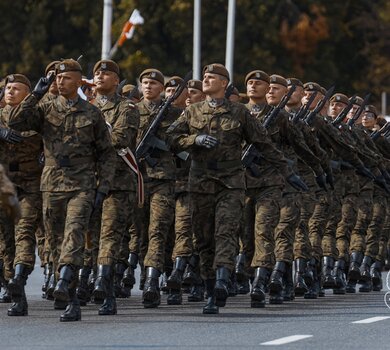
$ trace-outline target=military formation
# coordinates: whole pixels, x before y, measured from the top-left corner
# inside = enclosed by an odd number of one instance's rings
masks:
[[[8,316],[27,316],[29,307],[24,287],[34,267],[37,249],[43,271],[42,297],[62,311],[60,322],[80,321],[82,307],[88,303],[98,304],[98,315],[117,315],[116,298],[129,298],[136,283],[135,270],[140,267],[140,286],[143,308],[158,308],[163,292],[169,305],[181,305],[186,294],[188,302],[204,302],[202,313],[217,314],[229,298],[239,294],[248,295],[248,307],[258,308],[293,300],[297,297],[312,299],[325,296],[325,289],[331,289],[336,294],[378,291],[382,289],[381,271],[389,265],[390,237],[390,127],[369,101],[370,96],[348,96],[313,82],[304,83],[295,77],[289,78],[255,69],[245,76],[246,92],[241,94],[231,85],[229,71],[220,63],[205,65],[202,80],[174,76],[168,79],[158,69],[148,68],[140,74],[138,84],[130,85],[121,80],[118,64],[111,60],[101,60],[94,65],[92,82],[83,77],[80,62],[70,59],[50,62],[34,89],[25,74],[10,74],[3,81],[0,115],[0,268],[1,303],[9,303]]]

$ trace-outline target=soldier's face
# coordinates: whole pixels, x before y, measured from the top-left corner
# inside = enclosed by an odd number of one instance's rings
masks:
[[[222,94],[223,94],[227,86],[228,82],[226,79],[220,78],[222,77],[217,74],[207,73],[205,73],[203,78],[202,85],[203,92],[207,95]]]
[[[175,93],[177,87],[167,87],[165,90],[165,97],[167,98],[171,96]]]
[[[287,103],[287,106],[293,106],[300,105],[301,103],[301,101],[304,96],[304,89],[300,86],[296,86],[296,88],[292,95]],[[288,92],[290,90],[291,86],[289,86],[288,88]]]
[[[276,106],[287,92],[287,87],[283,86],[284,85],[276,84],[272,83],[271,85],[270,83],[270,89],[266,96],[267,102],[269,105]]]
[[[56,79],[57,84],[59,93],[62,97],[63,96],[68,99],[73,99],[77,96],[77,92],[78,88],[82,85],[82,77],[80,72],[71,71],[69,72],[65,72],[57,74]]]
[[[348,113],[347,115],[347,119],[351,119],[356,113],[359,108],[359,106],[355,104],[354,104],[351,109]],[[362,117],[362,113],[357,120],[356,119],[355,124],[361,124]]]
[[[97,70],[94,75],[94,82],[96,86],[96,91],[101,94],[110,94],[116,91],[116,89],[119,83],[119,79],[118,75],[114,72],[102,70]]]
[[[162,93],[164,89],[163,85],[159,82],[153,79],[147,78],[143,78],[141,83],[141,87],[145,101],[146,100],[152,101],[160,98],[160,94]]]
[[[192,88],[188,88],[188,96],[186,100],[186,106],[188,106],[194,103],[200,102],[204,100],[205,98],[205,94],[201,91],[197,89]]]
[[[261,99],[265,97],[268,92],[270,87],[268,83],[262,80],[253,79],[249,79],[246,86],[247,88],[247,96],[250,98],[257,99]]]
[[[363,114],[362,121],[363,126],[367,128],[371,129],[375,126],[376,122],[375,116],[374,113],[366,111],[361,114]]]
[[[313,101],[309,107],[309,110],[313,110],[319,101],[322,99],[323,95],[318,92],[317,92],[316,96]],[[304,95],[302,99],[302,104],[305,105],[307,104],[311,96],[311,95],[315,93],[314,91],[304,91]]]
[[[5,101],[6,104],[12,106],[16,106],[22,102],[24,98],[28,95],[30,91],[27,85],[17,82],[13,82],[15,83],[7,83],[6,87],[5,88],[5,93],[4,97]]]
[[[333,101],[330,103],[329,112],[329,116],[332,118],[336,118],[339,114],[346,106],[347,105],[341,102]]]

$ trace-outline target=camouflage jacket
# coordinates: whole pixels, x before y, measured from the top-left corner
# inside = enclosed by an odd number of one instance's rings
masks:
[[[113,146],[117,152],[128,147],[134,154],[135,152],[136,138],[139,125],[139,115],[138,110],[135,105],[130,102],[126,99],[116,94],[112,95],[104,105],[100,105],[99,100],[95,99],[93,104],[98,107],[101,111],[106,123],[110,125],[111,133],[110,131],[111,141]],[[115,190],[136,191],[136,187],[137,179],[136,175],[125,162],[117,153],[115,168],[115,173],[112,185],[110,190]]]
[[[60,192],[66,192],[95,189],[107,194],[112,183],[115,169],[115,151],[111,144],[108,128],[98,108],[79,98],[73,106],[69,107],[65,98],[60,96],[49,102],[39,103],[33,94],[29,94],[19,106],[12,110],[10,118],[9,126],[19,131],[34,130],[42,135],[44,146],[45,165],[43,171],[41,181],[41,191]]]
[[[265,130],[250,114],[244,105],[225,100],[223,104],[215,108],[211,107],[207,101],[196,103],[188,107],[179,118],[168,130],[169,142],[176,151],[186,150],[191,154],[192,162],[189,177],[190,191],[202,193],[215,193],[216,185],[222,185],[228,188],[245,189],[245,172],[241,163],[242,146],[244,142],[255,145],[256,149],[263,154],[265,158],[271,159],[283,174],[287,174],[287,164],[283,156],[272,144]],[[220,143],[210,150],[195,144],[196,137],[203,134],[208,134],[216,138]]]
[[[40,180],[42,172],[42,167],[39,162],[40,157],[42,156],[43,146],[42,137],[35,131],[22,131],[23,141],[17,144],[10,144],[6,142],[0,142],[2,148],[6,150],[7,157],[6,162],[8,169],[8,174],[11,181],[17,186],[23,189],[25,192],[30,193],[39,191],[40,187]],[[0,123],[6,127],[9,127],[9,120],[12,107],[6,105],[0,112]]]
[[[151,157],[155,159],[157,162],[156,166],[152,167],[144,160],[139,160],[144,177],[145,182],[150,181],[150,179],[175,180],[176,176],[176,171],[175,156],[171,151],[167,151],[156,148],[152,151]],[[140,126],[137,139],[137,145],[142,139],[145,133],[155,117],[159,106],[151,106],[147,101],[143,100],[137,104],[140,115]],[[165,117],[160,126],[155,136],[159,139],[165,142],[167,137],[166,132],[168,128],[179,116],[181,112],[180,109],[171,106],[167,112]]]

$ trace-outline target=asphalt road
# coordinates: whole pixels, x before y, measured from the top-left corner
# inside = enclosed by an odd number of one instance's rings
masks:
[[[390,311],[384,300],[386,296],[390,305],[389,294],[384,291],[341,296],[332,295],[330,290],[325,297],[315,300],[306,300],[299,298],[292,302],[287,302],[282,305],[268,305],[263,309],[250,309],[249,304],[249,296],[238,296],[229,299],[226,307],[220,309],[220,315],[202,315],[201,310],[203,303],[189,303],[185,301],[182,306],[167,306],[164,295],[162,305],[157,309],[143,309],[139,290],[135,289],[132,298],[118,300],[118,316],[97,316],[98,305],[89,305],[82,308],[82,321],[70,323],[59,323],[60,311],[54,310],[51,302],[40,298],[40,286],[42,278],[42,269],[36,268],[28,281],[29,317],[7,317],[6,312],[8,304],[0,304],[0,349],[165,349],[264,349],[268,348],[293,349],[390,349]],[[383,273],[384,281],[387,274]]]

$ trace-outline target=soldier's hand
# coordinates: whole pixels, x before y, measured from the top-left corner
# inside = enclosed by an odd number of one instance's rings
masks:
[[[324,172],[323,174],[321,174],[317,176],[316,177],[316,181],[319,187],[325,190],[326,192],[327,190],[326,181],[326,177]]]
[[[51,85],[55,78],[55,76],[56,75],[52,74],[45,77],[41,77],[32,92],[33,95],[39,100],[44,96],[49,89]]]
[[[11,194],[3,194],[0,199],[6,215],[12,219],[16,224],[20,218],[21,213],[18,199],[15,195]]]
[[[0,138],[9,143],[12,144],[20,143],[23,139],[22,135],[18,132],[14,130],[7,128],[1,128],[0,126]]]
[[[330,171],[326,173],[326,182],[330,187],[333,191],[334,189],[334,179],[333,175],[331,171]]]
[[[218,144],[218,140],[215,138],[209,135],[198,135],[195,139],[195,143],[196,145],[204,147],[210,149],[214,147]]]
[[[297,190],[306,192],[310,190],[309,189],[305,183],[297,174],[293,173],[287,177],[286,180],[289,184]]]
[[[97,191],[96,194],[94,202],[93,209],[95,211],[100,209],[101,208],[106,195],[104,193]]]
[[[360,166],[356,168],[356,172],[361,175],[369,178],[373,180],[375,180],[375,176],[374,175],[369,169],[364,166]]]

